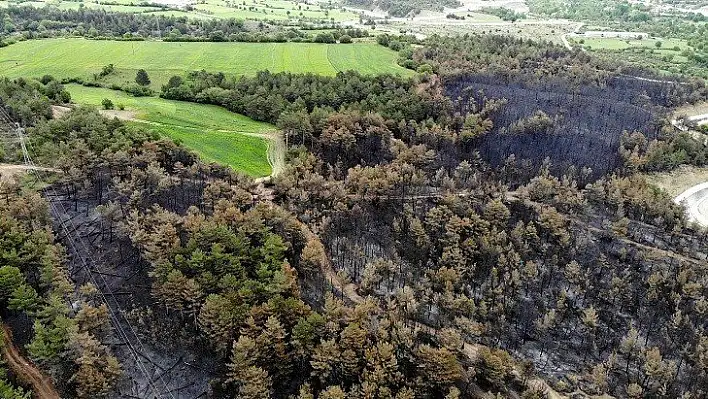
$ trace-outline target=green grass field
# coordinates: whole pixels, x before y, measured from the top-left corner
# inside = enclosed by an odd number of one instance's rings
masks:
[[[132,114],[136,121],[161,134],[181,142],[198,153],[205,160],[225,164],[254,177],[267,176],[272,172],[267,160],[267,144],[264,139],[246,134],[260,134],[275,130],[274,126],[252,120],[242,115],[230,112],[222,107],[168,100],[155,97],[132,97],[123,92],[100,88],[86,87],[74,84],[65,86],[72,96],[72,101],[77,104],[100,107],[103,99],[110,99],[116,107],[123,104],[127,115]]]
[[[143,7],[136,5],[146,0],[111,0],[111,3],[119,3],[119,5],[102,4],[97,0],[72,1],[50,0],[23,2],[1,0],[0,7],[5,7],[10,3],[16,5],[31,5],[35,7],[42,7],[46,5],[55,6],[61,9],[99,8],[115,12],[144,13],[150,13],[190,17],[195,18],[229,18],[278,21],[285,20],[305,20],[311,22],[340,22],[348,20],[358,20],[359,16],[355,13],[341,10],[330,6],[326,3],[305,4],[294,0],[250,0],[246,2],[233,0],[209,0],[193,5],[193,11],[161,11],[156,7]]]
[[[83,8],[98,9],[103,9],[109,12],[138,13],[144,13],[161,10],[161,8],[155,7],[145,7],[126,4],[127,5],[112,5],[100,4],[92,2],[77,2],[61,1],[63,2],[51,3],[47,3],[56,6],[60,9],[66,9],[77,10],[81,9],[83,4]]]
[[[640,40],[632,39],[606,38],[585,38],[583,46],[588,47],[594,50],[599,50],[603,49],[612,50],[622,50],[630,48],[644,48],[658,50],[667,52],[672,50],[676,47],[680,49],[680,51],[689,48],[685,40],[675,39],[644,39]],[[657,41],[660,41],[662,44],[660,48],[655,47]],[[579,38],[575,38],[575,42],[579,42]]]
[[[398,54],[393,51],[373,43],[357,43],[345,45],[331,45],[311,43],[176,43],[152,41],[136,42],[110,41],[100,41],[81,39],[49,39],[25,41],[0,49],[0,75],[11,77],[52,75],[58,78],[74,77],[89,78],[101,71],[102,66],[113,63],[118,71],[117,76],[112,77],[111,83],[122,83],[133,80],[137,69],[143,68],[148,71],[154,88],[158,88],[173,75],[184,75],[187,71],[202,70],[238,75],[252,75],[259,71],[268,70],[274,72],[315,73],[325,75],[333,75],[342,70],[355,70],[368,74],[390,73],[409,76],[412,72],[396,64]]]
[[[358,20],[359,16],[354,13],[337,9],[329,9],[323,4],[305,4],[287,0],[252,0],[247,2],[218,0],[208,0],[203,4],[198,4],[194,6],[195,11],[217,18],[227,18],[269,20],[303,19],[308,20],[341,22],[347,20]]]
[[[683,74],[707,78],[708,72],[704,66],[697,62],[693,61],[684,54],[684,50],[689,50],[701,54],[706,54],[688,45],[687,40],[675,39],[647,39],[599,38],[585,38],[576,36],[568,38],[576,45],[581,45],[586,49],[599,55],[613,59],[620,58],[627,63],[655,69],[665,74]],[[660,47],[655,46],[657,42],[662,42]]]

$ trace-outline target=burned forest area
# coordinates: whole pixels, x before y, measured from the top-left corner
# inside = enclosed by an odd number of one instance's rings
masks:
[[[46,377],[47,397],[108,398],[525,398],[702,398],[708,395],[708,307],[706,230],[688,221],[683,208],[645,179],[642,172],[672,170],[681,165],[706,166],[708,150],[703,140],[674,129],[669,120],[672,108],[705,100],[708,90],[702,80],[660,75],[552,44],[485,34],[452,38],[433,36],[403,55],[402,63],[422,72],[411,78],[341,72],[334,76],[264,72],[242,78],[203,72],[172,80],[161,89],[163,98],[213,104],[277,126],[287,140],[286,169],[275,178],[256,181],[225,166],[206,163],[184,145],[162,138],[144,125],[106,118],[92,107],[77,107],[53,118],[51,107],[70,94],[52,77],[0,80],[2,163],[25,165],[26,174],[0,179],[0,295],[2,323],[15,333],[4,342],[27,359],[25,369],[13,363],[0,365],[0,394],[11,399],[26,398],[40,383]]]

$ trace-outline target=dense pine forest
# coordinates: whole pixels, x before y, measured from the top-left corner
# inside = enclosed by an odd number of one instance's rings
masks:
[[[682,164],[706,165],[706,144],[688,134],[676,132],[666,119],[670,108],[707,98],[708,90],[702,81],[658,77],[555,45],[495,36],[468,36],[451,39],[434,37],[402,54],[421,74],[409,79],[344,72],[332,77],[263,72],[251,77],[230,77],[212,70],[173,77],[160,91],[164,98],[218,105],[278,126],[286,136],[288,167],[269,182],[256,182],[221,165],[207,164],[178,143],[162,139],[144,127],[101,116],[96,109],[79,107],[55,119],[51,106],[68,100],[63,85],[50,76],[0,81],[1,106],[23,129],[33,161],[53,169],[29,174],[25,180],[0,182],[0,296],[3,322],[25,333],[23,349],[65,397],[161,397],[167,392],[214,398],[550,398],[609,394],[615,397],[704,398],[708,393],[706,232],[688,222],[683,209],[636,172],[646,170],[670,170]],[[3,162],[21,162],[24,153],[18,142],[8,140],[2,153]],[[21,399],[23,391],[0,370],[0,391]]]

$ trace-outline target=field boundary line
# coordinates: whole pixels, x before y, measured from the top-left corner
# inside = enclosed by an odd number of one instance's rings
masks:
[[[333,46],[329,45],[326,45],[326,56],[327,60],[330,65],[335,71],[337,73],[341,72],[341,70],[333,63],[331,58],[330,55],[330,48]]]

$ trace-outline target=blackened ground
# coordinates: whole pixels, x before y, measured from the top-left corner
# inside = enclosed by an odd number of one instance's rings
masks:
[[[48,191],[44,193],[54,206],[50,207],[57,239],[68,249],[70,277],[77,287],[92,281],[104,295],[118,322],[114,324],[111,339],[108,343],[122,365],[123,373],[111,398],[189,398],[206,397],[210,391],[209,382],[214,376],[216,361],[208,351],[196,345],[187,346],[180,342],[177,334],[159,333],[151,318],[140,310],[151,306],[150,285],[146,263],[139,259],[138,251],[125,240],[119,239],[117,233],[111,235],[105,225],[101,227],[100,217],[94,208],[99,205],[97,200],[76,201],[54,191]]]
[[[562,172],[572,165],[579,169],[585,167],[591,168],[594,176],[604,175],[620,166],[622,162],[618,150],[623,132],[640,131],[650,139],[657,137],[667,108],[680,97],[678,83],[654,82],[622,77],[609,78],[601,84],[545,80],[536,82],[521,78],[498,77],[487,75],[465,75],[448,78],[445,83],[447,95],[465,105],[473,100],[482,107],[487,99],[506,99],[509,103],[491,116],[494,126],[492,133],[478,138],[474,144],[474,149],[479,151],[483,158],[493,165],[499,165],[512,154],[519,160],[529,160],[538,167],[546,158],[552,159],[554,172]],[[508,131],[512,123],[531,116],[539,110],[556,120],[554,127],[545,132],[513,134]]]

